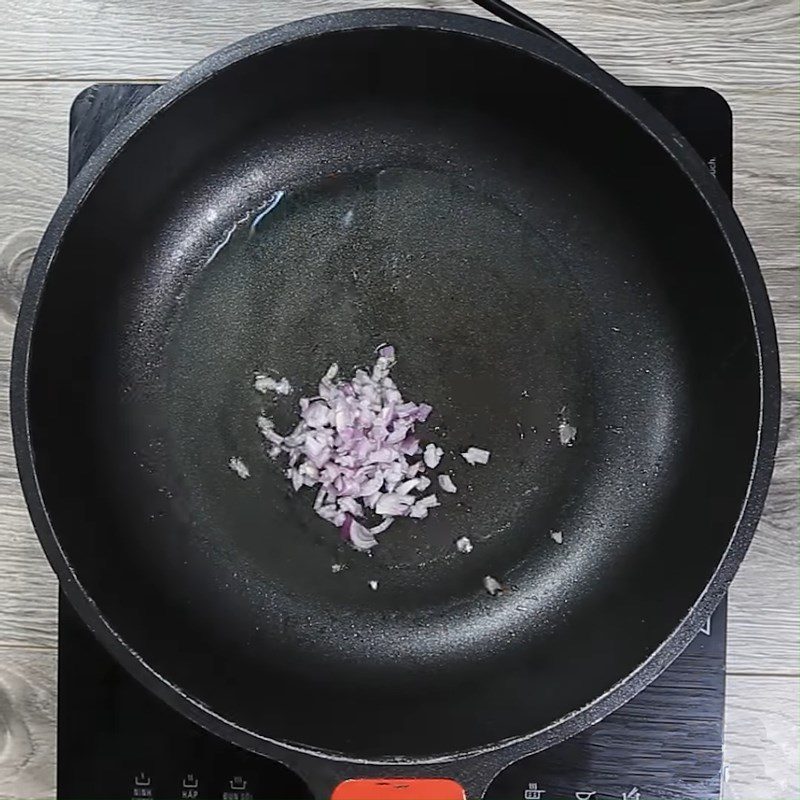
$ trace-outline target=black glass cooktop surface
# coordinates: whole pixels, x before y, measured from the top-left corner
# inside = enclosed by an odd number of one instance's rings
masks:
[[[62,597],[59,624],[57,794],[64,800],[115,800],[125,798],[162,798],[242,800],[277,798],[295,800],[311,796],[301,781],[281,765],[232,746],[188,721],[138,684],[105,652]],[[710,800],[721,795],[726,610],[724,602],[688,649],[657,681],[599,724],[560,745],[519,762],[499,775],[488,792],[488,800],[605,800]],[[670,119],[694,145],[728,193],[732,190],[732,126],[729,108],[720,96],[704,88],[638,87],[640,91]],[[74,101],[70,122],[69,174],[71,179],[110,129],[156,86],[150,85],[112,84],[89,87]]]

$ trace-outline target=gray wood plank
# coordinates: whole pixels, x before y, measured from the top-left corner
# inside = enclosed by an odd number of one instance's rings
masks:
[[[774,677],[737,676],[728,678],[725,735],[725,758],[728,768],[723,797],[727,800],[793,800],[800,796],[800,679]]]
[[[56,655],[52,650],[9,649],[0,647],[0,798],[50,798],[55,796],[55,753],[56,693],[55,689]]]
[[[0,573],[0,644],[54,648],[56,643],[56,581],[42,553],[30,523],[18,483],[10,431],[8,403],[8,372],[16,311],[25,279],[39,239],[66,185],[67,130],[68,110],[73,97],[84,87],[83,81],[72,84],[7,83],[0,92],[0,561],[5,567]]]
[[[798,532],[800,528],[800,497],[797,492],[800,481],[800,393],[794,389],[784,392],[782,414],[782,431],[773,479],[762,519],[751,547],[731,587],[729,607],[727,669],[732,672],[778,672],[800,674],[800,561],[798,557]]]
[[[4,2],[3,32],[0,36],[0,78],[74,78],[97,79],[166,78],[223,45],[264,28],[314,14],[365,7],[413,5],[476,13],[476,8],[465,0],[298,0],[239,0],[221,7],[216,0],[203,0],[165,5],[157,0],[139,0],[135,3],[89,0],[62,0],[52,3],[39,1],[23,3]],[[628,80],[657,79],[672,83],[721,82],[728,87],[793,85],[798,56],[796,32],[798,11],[795,0],[696,0],[690,3],[667,3],[662,0],[620,0],[600,4],[585,0],[518,0],[517,5],[575,42],[607,68]]]

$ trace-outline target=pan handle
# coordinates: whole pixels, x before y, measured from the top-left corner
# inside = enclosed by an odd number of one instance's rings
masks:
[[[513,756],[501,750],[467,758],[432,764],[362,764],[297,754],[287,766],[292,769],[302,778],[317,800],[481,800],[495,777],[515,760]]]
[[[474,3],[500,19],[514,26],[537,34],[569,49],[576,54],[588,59],[586,55],[574,45],[553,31],[502,0],[473,0]]]

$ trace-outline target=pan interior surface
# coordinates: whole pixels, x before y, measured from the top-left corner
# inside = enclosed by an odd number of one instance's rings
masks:
[[[701,593],[724,554],[745,498],[756,445],[759,410],[758,358],[748,303],[733,257],[700,196],[656,142],[597,92],[543,61],[487,41],[446,31],[388,28],[330,33],[241,60],[157,114],[109,165],[69,227],[43,291],[30,359],[30,424],[38,478],[51,522],[74,573],[114,630],[157,674],[219,716],[262,737],[366,757],[451,753],[534,732],[591,703],[640,665],[675,628]],[[433,404],[429,435],[444,445],[460,491],[425,521],[399,520],[369,556],[346,549],[334,528],[313,515],[310,490],[295,495],[262,446],[255,419],[265,409],[282,429],[292,426],[295,400],[267,399],[252,390],[253,372],[274,369],[307,396],[332,360],[346,373],[386,340],[399,350],[395,379],[408,398]],[[472,444],[493,452],[487,467],[468,467],[457,455]],[[559,414],[579,431],[573,447],[559,442]],[[226,467],[232,455],[243,459],[253,474],[243,481]],[[508,589],[492,598],[481,587],[484,575],[496,576]],[[467,534],[474,552],[458,554],[453,541]]]

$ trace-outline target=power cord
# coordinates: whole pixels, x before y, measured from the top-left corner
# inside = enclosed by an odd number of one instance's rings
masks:
[[[574,45],[548,28],[502,0],[473,0],[473,2],[498,18],[516,27],[533,32],[565,47],[585,58],[589,58]]]

